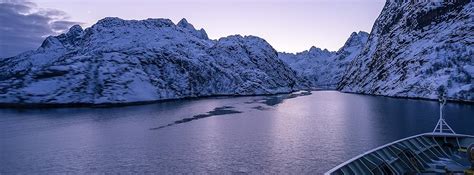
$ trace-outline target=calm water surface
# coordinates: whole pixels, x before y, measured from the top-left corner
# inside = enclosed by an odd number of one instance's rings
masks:
[[[225,98],[210,98],[168,102],[139,106],[104,108],[33,109],[27,110],[0,109],[0,173],[93,173],[116,172],[143,173],[148,172],[171,173],[249,173],[253,174],[270,173],[322,173],[354,156],[377,146],[408,136],[431,131],[437,121],[438,107],[436,102],[430,101],[399,99],[339,93],[334,91],[314,91],[310,94]],[[458,133],[474,134],[474,105],[458,104],[448,104],[445,109],[446,119]]]

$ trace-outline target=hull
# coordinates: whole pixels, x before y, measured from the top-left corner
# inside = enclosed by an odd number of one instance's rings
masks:
[[[422,174],[455,173],[464,173],[472,166],[468,159],[467,148],[474,143],[474,136],[455,134],[440,134],[426,133],[402,139],[379,147],[362,154],[346,162],[345,162],[325,173],[327,175],[367,174]]]

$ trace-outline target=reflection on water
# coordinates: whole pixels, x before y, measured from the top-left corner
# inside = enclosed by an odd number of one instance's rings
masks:
[[[76,173],[117,173],[121,172],[138,173],[271,173],[296,174],[307,173],[320,174],[340,163],[354,156],[377,146],[408,136],[432,130],[436,123],[438,107],[435,101],[410,100],[348,94],[331,91],[314,91],[310,93],[305,92],[267,96],[224,98],[207,98],[196,100],[173,101],[140,106],[92,109],[84,108],[20,110],[14,109],[0,109],[0,173],[42,173],[46,174],[67,172]],[[459,133],[474,134],[474,106],[465,104],[447,104],[445,112],[447,121]]]
[[[309,91],[300,91],[298,92],[297,92],[289,94],[281,94],[269,96],[267,96],[264,98],[258,99],[254,99],[244,103],[249,104],[258,103],[262,103],[268,106],[275,106],[281,103],[285,100],[302,96],[310,95],[313,94]],[[256,106],[255,109],[267,109],[261,106]]]
[[[194,120],[203,119],[209,117],[223,115],[241,113],[241,111],[231,110],[235,107],[229,106],[224,106],[220,107],[213,108],[215,109],[211,111],[210,111],[205,114],[201,114],[195,115],[193,117],[181,119],[169,124],[162,126],[154,128],[151,128],[151,130],[161,129],[167,127],[168,127],[179,124],[190,122]]]

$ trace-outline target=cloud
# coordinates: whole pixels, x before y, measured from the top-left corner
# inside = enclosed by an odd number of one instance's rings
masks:
[[[0,0],[0,58],[14,56],[25,51],[35,49],[40,46],[45,37],[52,35],[56,35],[65,32],[71,26],[75,24],[80,24],[82,23],[71,21],[69,20],[69,16],[64,12],[59,10],[39,8],[35,3],[24,0]]]

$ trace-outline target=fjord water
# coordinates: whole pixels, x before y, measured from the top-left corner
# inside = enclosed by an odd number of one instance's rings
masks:
[[[124,107],[102,108],[25,109],[0,109],[0,173],[65,173],[119,172],[138,173],[149,172],[170,173],[322,173],[354,156],[386,143],[412,135],[431,131],[435,125],[438,118],[438,104],[434,101],[417,100],[346,94],[334,91],[313,91],[312,94],[286,94],[270,96],[220,97],[162,102],[154,104]],[[445,108],[446,120],[458,133],[474,134],[474,105],[449,103]]]

